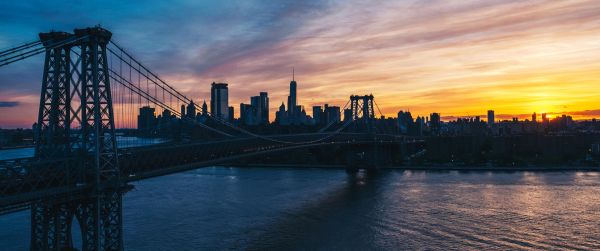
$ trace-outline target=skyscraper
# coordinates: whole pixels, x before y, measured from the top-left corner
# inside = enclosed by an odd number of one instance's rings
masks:
[[[235,107],[232,106],[228,107],[228,121],[233,122],[235,118],[234,115],[234,108]]]
[[[229,118],[228,112],[229,108],[228,103],[228,83],[217,83],[213,82],[211,86],[211,98],[210,102],[211,106],[211,112],[212,116],[219,119],[226,120]]]
[[[280,125],[287,125],[288,123],[288,115],[285,109],[285,106],[283,102],[282,103],[279,108],[279,109],[275,114],[275,122],[279,124]]]
[[[297,101],[297,95],[296,91],[297,87],[297,82],[293,79],[290,83],[290,93],[288,97],[288,114],[291,118],[296,113]]]
[[[139,114],[137,118],[137,124],[138,130],[145,132],[150,132],[152,131],[154,127],[156,122],[155,109],[147,106],[146,106],[139,108]]]
[[[313,106],[313,119],[316,124],[320,123],[322,122],[322,118],[323,110],[321,106]]]
[[[494,125],[495,121],[495,114],[494,110],[488,110],[487,115],[487,122],[489,127],[492,127]]]
[[[431,113],[430,116],[431,119],[430,126],[432,133],[435,135],[439,134],[441,127],[441,117],[439,113]]]
[[[206,116],[208,115],[208,111],[206,102],[204,101],[203,100],[202,109],[202,116]]]
[[[549,123],[549,120],[546,113],[542,113],[542,123],[546,124]]]
[[[268,93],[266,92],[260,92],[260,105],[259,107],[261,116],[260,119],[260,123],[263,124],[268,124],[270,120],[269,117],[269,102]]]
[[[194,119],[196,116],[196,109],[195,105],[193,101],[190,101],[190,102],[187,107],[186,114],[186,116],[192,119]]]
[[[327,124],[333,122],[337,122],[341,121],[341,111],[339,106],[330,106],[327,104],[325,104],[324,109],[324,114],[323,118],[325,119],[325,123]]]

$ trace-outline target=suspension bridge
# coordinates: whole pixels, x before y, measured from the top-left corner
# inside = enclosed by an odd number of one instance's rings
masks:
[[[73,33],[57,32],[39,33],[39,39],[0,51],[0,69],[39,54],[45,54],[38,118],[35,130],[35,157],[0,161],[0,215],[22,210],[31,210],[31,250],[60,250],[72,248],[71,226],[75,218],[80,224],[83,250],[123,250],[122,205],[123,195],[132,188],[130,182],[263,155],[274,154],[309,148],[344,146],[349,155],[359,153],[369,161],[376,161],[386,149],[402,149],[408,144],[419,144],[420,140],[372,131],[348,133],[347,128],[374,118],[373,96],[352,96],[350,102],[353,113],[352,118],[342,122],[328,124],[315,133],[275,135],[260,135],[236,126],[218,117],[210,116],[210,124],[183,115],[178,108],[183,104],[195,104],[197,111],[202,108],[165,81],[111,39],[112,33],[101,27],[75,29]],[[118,129],[136,128],[136,119],[142,106],[162,109],[190,126],[214,135],[210,140],[204,139],[132,147],[118,144]],[[396,151],[387,154],[400,154]]]

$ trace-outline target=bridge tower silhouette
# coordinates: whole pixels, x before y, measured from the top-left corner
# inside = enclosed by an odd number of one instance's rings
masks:
[[[83,250],[122,250],[122,195],[128,188],[120,179],[113,111],[107,60],[107,45],[112,35],[109,31],[99,27],[76,29],[73,34],[64,32],[39,33],[40,40],[46,48],[45,61],[38,119],[36,130],[36,146],[35,157],[41,160],[75,156],[81,159],[77,172],[77,184],[91,187],[84,192],[70,193],[69,196],[49,197],[31,204],[31,250],[59,250],[72,247],[71,226],[75,217],[78,221],[81,229]],[[56,46],[56,41],[65,41],[62,46]]]
[[[352,120],[363,120],[368,121],[375,118],[374,101],[374,95],[365,95],[361,96],[357,95],[350,95],[350,105]]]

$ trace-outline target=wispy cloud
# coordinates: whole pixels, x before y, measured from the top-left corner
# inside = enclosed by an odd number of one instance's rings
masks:
[[[19,102],[7,101],[0,101],[0,108],[7,107],[15,107],[19,105]]]
[[[101,24],[113,31],[115,40],[187,95],[196,99],[207,99],[211,81],[226,81],[230,83],[230,103],[237,104],[262,91],[268,91],[273,105],[286,99],[291,67],[296,67],[300,102],[306,105],[329,103],[343,105],[350,94],[373,93],[384,114],[392,115],[401,109],[409,109],[415,114],[426,115],[433,112],[457,116],[482,113],[492,108],[499,114],[529,114],[533,112],[597,110],[600,90],[597,86],[600,81],[600,27],[600,2],[591,0],[545,1],[540,0],[392,1],[365,2],[356,0],[342,1],[280,1],[276,2],[252,1],[153,1],[138,3],[123,1],[89,1],[76,5],[43,1],[0,2],[0,47],[32,39],[37,32],[53,29],[69,30],[76,27]],[[0,69],[0,99],[11,93],[26,94],[33,98],[28,102],[34,104],[40,87],[42,56],[20,65]],[[35,119],[35,111],[18,114],[25,125]],[[591,112],[580,116],[598,116]]]

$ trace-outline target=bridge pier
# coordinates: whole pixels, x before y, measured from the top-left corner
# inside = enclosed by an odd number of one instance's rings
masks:
[[[80,226],[82,239],[82,246],[83,250],[122,250],[123,245],[122,238],[122,192],[117,191],[115,192],[106,192],[101,195],[94,198],[84,198],[72,201],[62,202],[47,200],[39,202],[33,203],[31,209],[31,250],[68,250],[73,249],[72,232],[72,224],[75,217],[78,221]]]
[[[109,31],[99,27],[83,29],[75,29],[74,34],[63,32],[40,33],[40,39],[46,48],[46,55],[36,135],[36,148],[35,159],[42,160],[65,157],[74,157],[84,160],[76,172],[81,174],[75,181],[65,181],[89,188],[77,194],[67,193],[58,197],[47,198],[31,203],[31,250],[67,250],[73,248],[71,229],[74,216],[81,226],[83,250],[123,250],[122,221],[122,195],[126,190],[126,186],[120,178],[112,101],[108,69],[107,46],[112,35]],[[75,126],[80,126],[80,130],[72,130]],[[52,180],[48,182],[66,182]],[[78,48],[79,53],[73,51]]]
[[[54,204],[47,202],[37,202],[32,204],[31,209],[31,250],[60,250],[68,247],[72,247],[71,228],[71,222],[72,214],[70,206],[66,203],[58,204]]]

